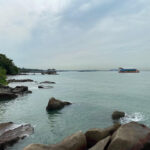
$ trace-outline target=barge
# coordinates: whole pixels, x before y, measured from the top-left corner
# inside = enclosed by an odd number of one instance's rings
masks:
[[[119,68],[119,71],[117,72],[122,73],[138,73],[141,72],[137,69],[129,69]]]

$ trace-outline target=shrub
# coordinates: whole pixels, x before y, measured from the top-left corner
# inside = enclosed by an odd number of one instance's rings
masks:
[[[6,70],[0,67],[0,84],[5,85],[7,84],[6,77]]]
[[[19,72],[17,67],[15,65],[11,59],[7,58],[4,54],[0,54],[0,67],[6,70],[6,74],[11,75],[15,75],[19,73],[17,72]]]

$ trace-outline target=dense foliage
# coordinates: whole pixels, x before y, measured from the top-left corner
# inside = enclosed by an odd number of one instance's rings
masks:
[[[0,67],[0,84],[5,85],[7,84],[6,79],[6,70]]]
[[[0,66],[1,68],[6,70],[6,74],[9,75],[14,75],[18,74],[18,69],[15,65],[11,59],[7,58],[4,54],[0,54]]]

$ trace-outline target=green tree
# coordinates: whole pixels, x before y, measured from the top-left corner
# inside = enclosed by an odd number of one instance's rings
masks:
[[[15,75],[19,73],[17,72],[19,72],[17,67],[15,65],[11,59],[7,58],[4,54],[0,54],[0,67],[6,70],[6,74],[11,75]]]
[[[0,67],[0,84],[5,85],[7,84],[6,77],[6,70]]]

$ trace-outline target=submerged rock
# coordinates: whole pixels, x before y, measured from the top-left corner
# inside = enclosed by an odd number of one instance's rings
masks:
[[[32,128],[30,124],[22,125],[17,125],[12,122],[8,122],[6,123],[1,123],[0,126],[0,150],[4,150],[7,146],[10,146],[14,144],[19,141],[19,140],[24,138],[29,135],[33,133],[34,131],[33,126]]]
[[[66,138],[61,142],[57,144],[48,146],[39,144],[32,144],[28,146],[25,148],[23,149],[26,150],[86,150],[87,146],[85,135],[80,131],[81,132],[78,132],[74,134],[73,135]]]
[[[62,109],[63,107],[67,105],[71,105],[71,103],[69,102],[62,101],[58,100],[53,97],[49,100],[49,102],[46,108],[47,111],[56,110]]]
[[[38,86],[38,88],[45,88],[42,86]]]
[[[18,97],[18,95],[29,93],[31,93],[33,92],[29,91],[27,86],[17,86],[14,88],[8,87],[10,86],[2,86],[1,84],[0,89],[0,100],[9,100],[14,99]]]
[[[118,111],[114,111],[112,115],[112,119],[114,120],[118,120],[123,117],[125,117],[125,113],[123,112]]]
[[[96,143],[105,138],[108,136],[112,135],[120,126],[120,124],[116,124],[112,126],[104,129],[96,128],[88,130],[85,134],[87,142],[87,144],[88,148],[89,148],[95,145]]]
[[[29,79],[10,79],[6,81],[9,83],[16,82],[33,82],[33,80]]]
[[[42,85],[38,86],[38,88],[41,88],[44,89],[42,88],[46,89],[53,88],[53,86],[45,86]]]

